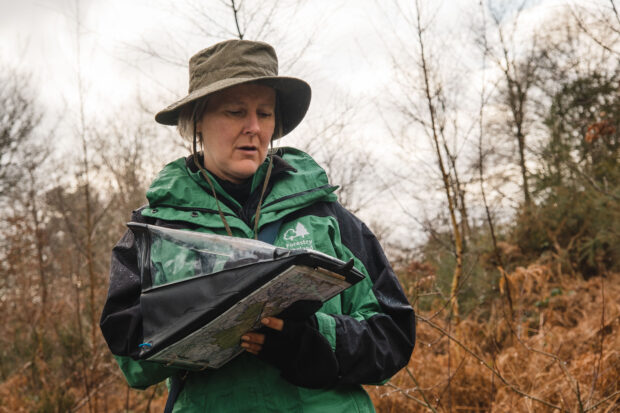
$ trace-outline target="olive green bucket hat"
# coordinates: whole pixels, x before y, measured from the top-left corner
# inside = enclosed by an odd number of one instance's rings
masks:
[[[166,125],[177,125],[179,114],[186,105],[191,104],[206,96],[229,87],[250,82],[254,82],[266,85],[276,89],[279,109],[282,122],[282,135],[289,133],[300,123],[307,111],[311,97],[311,90],[309,85],[301,79],[290,77],[278,76],[278,60],[274,49],[268,43],[244,40],[229,40],[218,43],[195,54],[189,61],[189,92],[187,96],[179,100],[156,114],[155,119],[158,123]]]

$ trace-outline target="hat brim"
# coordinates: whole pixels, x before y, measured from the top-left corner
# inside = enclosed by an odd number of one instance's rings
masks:
[[[282,120],[282,136],[286,135],[294,129],[301,121],[304,117],[308,109],[311,98],[311,88],[306,82],[298,78],[279,76],[265,76],[267,77],[239,78],[225,79],[196,90],[162,110],[155,115],[155,120],[159,123],[166,125],[177,125],[180,112],[187,105],[209,95],[227,88],[241,84],[254,82],[272,87],[277,91],[279,103],[280,116]]]

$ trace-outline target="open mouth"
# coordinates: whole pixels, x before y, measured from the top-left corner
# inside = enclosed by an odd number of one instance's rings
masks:
[[[242,146],[237,148],[240,150],[246,152],[253,152],[257,150],[258,149],[254,146]]]

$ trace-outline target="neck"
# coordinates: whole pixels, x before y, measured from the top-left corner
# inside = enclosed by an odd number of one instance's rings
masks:
[[[243,206],[246,202],[249,197],[251,191],[251,187],[252,181],[251,177],[239,182],[232,182],[228,180],[223,179],[213,174],[213,175],[224,191],[234,198],[239,204]]]

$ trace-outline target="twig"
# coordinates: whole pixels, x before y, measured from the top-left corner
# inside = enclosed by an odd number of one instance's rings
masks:
[[[420,387],[418,382],[413,374],[409,368],[410,367],[406,367],[406,371],[414,383],[418,392],[420,393],[426,403],[428,408],[434,413],[437,413],[436,409],[432,407],[425,394]]]
[[[614,397],[619,396],[620,396],[620,391],[617,391],[613,393],[605,398],[600,400],[592,406],[584,410],[584,413],[586,413],[593,410],[597,408],[602,404],[608,401]]]
[[[157,386],[154,386],[153,391],[150,396],[147,403],[145,410],[145,413],[149,413],[151,404],[154,398],[159,385],[155,385]]]
[[[600,338],[597,361],[596,361],[593,373],[592,387],[591,387],[587,402],[588,405],[592,398],[595,390],[598,379],[602,357],[603,357],[604,333],[603,331],[605,327],[605,303],[604,284],[604,280],[605,279],[601,278],[601,291],[602,301],[601,322],[601,326],[599,332]]]
[[[576,163],[572,162],[568,162],[568,165],[572,171],[576,172],[579,175],[595,190],[600,193],[616,201],[620,201],[620,196],[605,190],[598,185],[591,176],[589,176],[582,171],[580,169]]]
[[[553,404],[547,401],[526,393],[507,381],[501,374],[501,373],[492,367],[483,359],[466,346],[459,340],[454,337],[442,328],[428,319],[417,314],[416,313],[416,318],[445,335],[478,361],[489,370],[503,383],[511,390],[523,397],[540,403],[548,407],[564,412],[569,413],[569,411],[559,406]]]
[[[449,389],[451,393],[451,384],[452,380],[465,364],[464,364],[466,360],[467,359],[463,358],[453,373],[449,374],[449,376],[447,382],[448,383],[446,387],[439,395],[437,404],[435,405],[439,406],[443,397],[443,395],[447,389]],[[451,412],[452,406],[452,394],[450,393],[449,408]]]
[[[565,362],[560,359],[557,355],[550,353],[531,347],[524,342],[514,330],[513,324],[511,319],[507,319],[507,323],[512,335],[516,338],[517,342],[523,346],[527,351],[534,352],[552,359],[555,363],[556,361],[565,376],[571,383],[573,385],[572,389],[576,396],[580,407],[580,411],[583,412],[584,410],[582,403],[580,391],[579,384],[575,378],[571,375],[565,365]],[[506,316],[503,306],[501,311],[504,311],[504,319]],[[501,376],[497,376],[503,381],[504,381]]]
[[[611,4],[612,9],[614,13],[615,17],[619,24],[620,24],[620,17],[617,9],[615,5],[614,0],[609,0]]]
[[[408,394],[408,391],[401,388],[391,383],[386,383],[387,386],[392,388],[401,393],[405,397],[414,401],[422,406],[426,407],[433,410],[432,406],[417,398]]]
[[[235,4],[235,0],[231,0],[230,5],[232,9],[239,39],[243,40],[245,34],[241,31],[238,18],[238,13],[240,10],[240,5],[238,9]]]
[[[91,397],[93,396],[106,386],[111,382],[116,379],[116,376],[111,376],[106,380],[102,381],[97,387],[93,389],[84,397],[72,408],[71,412],[75,412],[79,411],[79,409],[87,403],[90,403]]]
[[[610,47],[605,44],[588,29],[585,23],[579,16],[577,12],[572,8],[570,8],[571,15],[576,21],[579,28],[593,41],[599,46],[605,50],[611,53],[616,55],[620,54],[619,52],[614,50]]]
[[[128,384],[126,390],[125,407],[125,413],[129,413],[130,394],[130,387]]]

